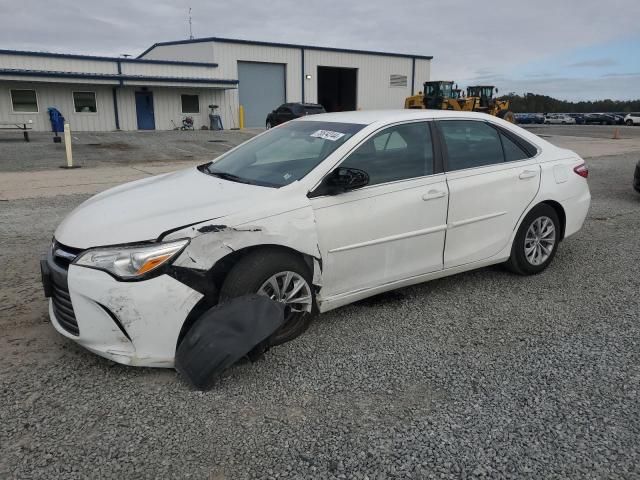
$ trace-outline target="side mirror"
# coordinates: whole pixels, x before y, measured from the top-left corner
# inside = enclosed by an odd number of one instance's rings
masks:
[[[309,198],[317,197],[327,195],[335,195],[363,187],[369,184],[369,176],[365,171],[353,168],[345,167],[338,167],[324,178],[323,182],[313,191],[308,194]]]
[[[369,184],[369,176],[365,171],[358,169],[346,167],[337,167],[327,178],[327,185],[337,193],[344,192],[364,187]]]

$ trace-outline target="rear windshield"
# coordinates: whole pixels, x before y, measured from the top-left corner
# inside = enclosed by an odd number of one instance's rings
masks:
[[[303,178],[341,145],[366,125],[331,122],[301,121],[291,121],[271,130],[241,145],[236,149],[224,155],[217,160],[201,167],[200,171],[232,181],[272,187],[281,187]]]

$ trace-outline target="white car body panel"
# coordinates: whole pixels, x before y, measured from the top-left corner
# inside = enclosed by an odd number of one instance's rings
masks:
[[[208,271],[229,255],[249,247],[277,245],[303,255],[312,269],[318,309],[321,313],[381,292],[505,261],[510,255],[512,241],[525,214],[538,203],[551,200],[563,206],[566,216],[565,237],[574,233],[582,226],[588,210],[590,198],[586,180],[571,170],[584,161],[573,152],[556,147],[531,133],[496,117],[465,112],[404,110],[313,115],[293,121],[329,121],[367,124],[301,180],[277,189],[236,183],[206,175],[195,168],[138,181],[105,191],[79,206],[59,226],[54,236],[60,244],[79,249],[161,240],[190,239],[190,243],[174,261],[173,266],[200,272]],[[172,367],[178,335],[190,311],[203,299],[203,294],[166,274],[138,282],[123,282],[102,271],[72,264],[68,270],[68,286],[80,330],[79,336],[69,335],[50,312],[55,329],[92,351],[122,364]],[[513,132],[537,147],[538,155],[524,160],[368,186],[338,195],[309,197],[322,179],[373,133],[396,123],[445,118],[484,120]],[[117,316],[130,338],[126,337],[102,306]]]
[[[412,180],[371,186],[338,195],[318,197],[312,200],[319,238],[320,252],[323,259],[323,297],[376,286],[380,284],[442,269],[442,256],[446,226],[448,193],[444,175],[436,175]]]
[[[444,267],[449,268],[482,260],[493,256],[509,242],[510,235],[522,213],[534,199],[538,190],[540,181],[540,167],[536,158],[528,160],[446,173],[450,192],[447,238],[444,259]],[[470,242],[470,237],[476,241]]]

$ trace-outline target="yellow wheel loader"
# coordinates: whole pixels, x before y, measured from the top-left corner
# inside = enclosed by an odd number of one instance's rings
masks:
[[[509,101],[498,100],[493,97],[493,93],[498,91],[494,86],[475,86],[467,88],[467,94],[465,98],[461,89],[453,88],[454,81],[432,81],[424,83],[424,92],[405,98],[405,109],[429,109],[484,112],[504,119],[514,123],[513,113],[509,111]]]

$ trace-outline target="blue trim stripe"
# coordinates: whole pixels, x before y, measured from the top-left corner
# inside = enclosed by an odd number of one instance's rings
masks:
[[[95,61],[116,62],[147,64],[173,65],[184,66],[218,67],[218,63],[197,62],[162,60],[118,57],[111,57],[71,54],[67,54],[43,52],[24,51],[0,49],[0,54],[22,56],[46,57],[70,59],[89,60]]]
[[[99,80],[128,81],[171,82],[193,83],[200,84],[220,84],[237,85],[239,80],[227,79],[203,78],[183,77],[144,76],[115,74],[101,74],[53,71],[21,70],[19,69],[0,69],[0,76],[22,76],[39,77],[62,78],[86,79]]]
[[[310,50],[325,51],[371,55],[394,57],[412,58],[432,60],[433,56],[426,56],[387,52],[348,49],[307,45],[244,40],[214,37],[206,37],[190,40],[181,40],[155,43],[136,58],[140,59],[156,47],[161,46],[188,44],[194,43],[213,42],[263,46],[287,48],[292,48]]]

